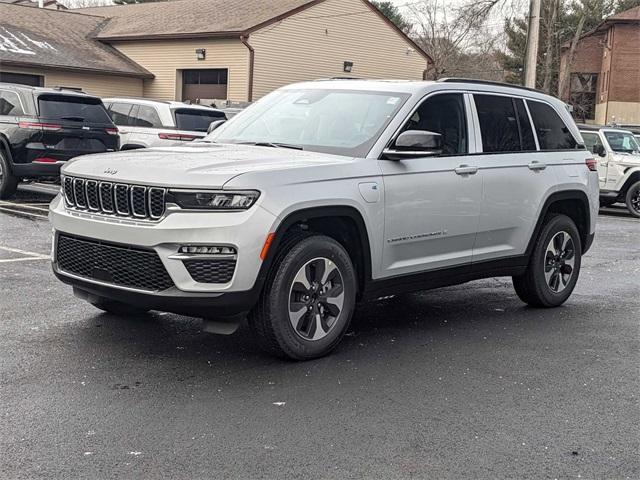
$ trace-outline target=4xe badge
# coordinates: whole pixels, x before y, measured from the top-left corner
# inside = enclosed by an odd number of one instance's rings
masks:
[[[103,173],[105,174],[112,175],[112,176],[117,174],[118,172],[118,170],[110,168],[106,168]]]

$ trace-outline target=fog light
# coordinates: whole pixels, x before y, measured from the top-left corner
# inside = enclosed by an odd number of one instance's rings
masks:
[[[236,255],[237,253],[236,249],[232,247],[224,246],[183,246],[179,248],[179,253],[185,254],[208,255]]]

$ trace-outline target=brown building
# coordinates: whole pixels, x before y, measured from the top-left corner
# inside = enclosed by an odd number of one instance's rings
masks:
[[[608,18],[596,28],[582,36],[576,50],[573,61],[570,66],[571,78],[568,95],[563,99],[573,105],[576,118],[600,124],[616,123],[630,125],[640,125],[640,6]],[[561,72],[566,71],[569,57],[569,44],[563,46],[561,61]]]
[[[74,86],[104,96],[127,95],[169,100],[225,99],[242,102],[258,99],[276,88],[293,82],[339,76],[371,78],[422,79],[431,59],[367,0],[172,0],[170,1],[84,9],[68,12],[44,11],[0,3],[0,75],[28,74],[40,77],[45,85]],[[23,34],[34,41],[31,45],[47,43],[62,52],[75,52],[73,56],[77,61],[65,63],[62,55],[54,66],[46,50],[40,55],[22,54],[8,52],[2,45],[3,38],[22,38]],[[97,52],[105,57],[99,66],[96,57]],[[3,27],[14,36],[2,35]]]

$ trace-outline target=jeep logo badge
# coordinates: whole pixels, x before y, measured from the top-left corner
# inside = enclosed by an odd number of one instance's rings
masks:
[[[112,176],[117,174],[118,172],[119,171],[114,169],[108,168],[104,170],[104,174],[112,175]]]

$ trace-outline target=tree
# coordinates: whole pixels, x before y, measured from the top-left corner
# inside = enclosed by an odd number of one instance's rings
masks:
[[[401,30],[405,33],[408,34],[412,31],[412,26],[410,22],[408,22],[400,11],[398,7],[394,5],[391,1],[382,1],[372,0],[372,4],[379,10],[393,23]]]

